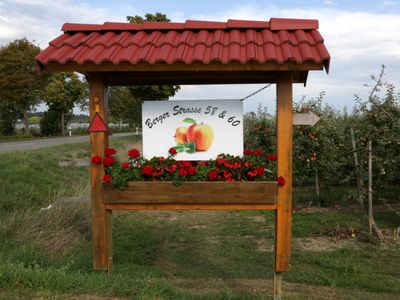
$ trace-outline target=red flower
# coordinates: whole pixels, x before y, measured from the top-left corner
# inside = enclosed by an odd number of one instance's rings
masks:
[[[221,165],[225,163],[225,160],[222,158],[218,157],[217,160],[216,159],[218,165]]]
[[[251,162],[249,162],[245,161],[244,164],[245,169],[246,168],[251,167],[253,166]]]
[[[161,162],[165,160],[165,158],[164,157],[160,157],[159,160]]]
[[[166,166],[165,169],[165,171],[169,172],[167,173],[172,173],[176,171],[177,170],[177,166],[178,165],[174,164],[172,165],[171,166],[171,167]]]
[[[180,176],[178,177],[183,177],[187,175],[188,174],[185,168],[181,168],[179,171],[178,175]]]
[[[245,154],[243,155],[252,155],[253,154],[252,150],[246,149],[245,149],[243,153]]]
[[[267,160],[272,161],[276,161],[277,160],[277,156],[274,154],[269,154],[266,156]]]
[[[151,165],[147,165],[149,166],[144,166],[141,172],[142,176],[143,175],[153,176],[154,170],[153,171],[153,166]]]
[[[236,162],[233,164],[233,168],[236,169],[240,169],[242,166],[240,162]]]
[[[223,175],[225,179],[226,180],[228,181],[232,179],[233,175],[232,173],[226,170],[225,169]]]
[[[285,180],[283,176],[279,176],[277,179],[277,182],[279,186],[284,186],[285,184]]]
[[[102,157],[97,155],[93,156],[91,160],[93,164],[98,164],[102,161]]]
[[[262,155],[262,151],[260,149],[256,149],[255,151],[254,149],[253,155],[256,156],[261,156]]]
[[[167,151],[172,155],[173,155],[177,154],[177,150],[173,147],[172,147]]]
[[[251,178],[253,178],[257,176],[257,169],[252,169],[254,170],[248,171],[248,176]]]
[[[120,166],[124,169],[129,169],[130,167],[130,163],[129,162],[125,162]]]
[[[128,156],[132,158],[136,158],[140,156],[140,152],[136,149],[132,149],[128,152]]]
[[[257,174],[257,176],[263,176],[265,173],[265,169],[262,167],[258,167],[256,168]]]
[[[215,171],[210,171],[208,174],[208,179],[211,181],[215,181],[217,178],[217,172]]]
[[[114,162],[115,164],[115,158],[111,157],[105,157],[103,160],[103,162],[104,166],[108,167],[112,165]]]
[[[111,156],[117,153],[117,151],[115,149],[111,148],[107,148],[105,151],[105,155],[107,156]]]
[[[112,176],[109,174],[104,174],[103,178],[103,182],[106,183],[111,183],[112,179]]]

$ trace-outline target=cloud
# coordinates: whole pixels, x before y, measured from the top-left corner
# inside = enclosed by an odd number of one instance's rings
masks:
[[[331,55],[331,68],[329,76],[322,72],[310,72],[307,87],[296,86],[294,90],[295,98],[306,94],[315,98],[321,90],[326,90],[326,101],[333,106],[340,108],[344,106],[353,107],[354,94],[359,94],[364,97],[368,94],[368,90],[362,85],[369,81],[369,75],[378,73],[381,65],[385,63],[387,75],[386,79],[396,84],[400,82],[400,73],[396,70],[400,69],[400,28],[400,13],[376,13],[360,11],[346,11],[338,8],[302,9],[282,9],[274,5],[265,6],[249,5],[244,5],[222,13],[218,12],[210,16],[201,15],[193,16],[202,19],[210,19],[224,21],[230,18],[241,19],[268,20],[272,17],[319,19],[319,30],[325,39],[325,43]]]
[[[324,0],[324,4],[328,6],[333,6],[337,5],[337,3],[331,0]]]
[[[48,42],[56,37],[60,34],[62,24],[66,22],[87,23],[102,23],[105,21],[125,21],[125,14],[120,15],[103,8],[93,7],[87,4],[81,3],[77,3],[72,0],[2,0],[0,7],[0,44],[5,44],[12,40],[25,37],[30,40],[34,40],[43,48],[47,46]]]
[[[390,0],[385,0],[387,1],[383,1],[383,5],[384,7],[388,7],[392,6],[396,4],[395,2]]]

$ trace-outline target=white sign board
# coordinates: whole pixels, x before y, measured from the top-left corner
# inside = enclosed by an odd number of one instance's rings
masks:
[[[173,157],[177,160],[204,160],[215,159],[218,155],[222,153],[234,155],[243,155],[243,108],[242,101],[238,100],[190,100],[188,101],[145,101],[142,106],[143,151],[143,156],[148,159],[157,156],[161,156],[165,157],[169,155],[168,151],[172,146],[179,152]]]

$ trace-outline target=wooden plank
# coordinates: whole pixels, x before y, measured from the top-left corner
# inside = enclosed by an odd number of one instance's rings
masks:
[[[90,162],[87,158],[85,159],[78,159],[74,160],[60,161],[58,162],[58,166],[63,167],[86,167],[90,166]]]
[[[93,257],[93,265],[94,269],[101,269],[108,270],[107,224],[107,215],[106,208],[104,204],[102,180],[104,173],[104,167],[100,164],[92,164],[90,168],[91,176],[91,194],[92,216],[92,235]],[[106,88],[104,84],[104,80],[102,76],[98,74],[89,74],[87,77],[89,82],[90,118],[92,120],[97,110],[105,122],[108,122],[107,111],[108,111],[107,104]],[[90,132],[91,156],[97,155],[104,156],[105,149],[108,147],[108,132]]]
[[[118,190],[106,185],[104,191],[105,195],[104,199],[105,203],[128,203],[137,204],[142,203],[147,204],[168,203],[173,204],[192,203],[196,204],[205,203],[214,203],[218,204],[229,203],[239,204],[252,203],[275,204],[277,196],[277,182],[183,182],[178,187],[171,182],[153,182],[130,182],[126,190]]]
[[[87,62],[83,64],[79,64],[68,62],[64,64],[60,64],[56,62],[50,62],[43,67],[45,71],[73,71],[86,73],[87,72],[110,72],[114,71],[119,72],[134,71],[132,72],[149,71],[153,73],[161,71],[173,71],[177,72],[188,71],[196,72],[203,71],[221,71],[225,72],[238,71],[298,71],[319,70],[323,70],[325,64],[321,63],[308,62],[299,64],[295,62],[286,62],[281,64],[276,62],[267,62],[262,64],[252,63],[242,64],[238,62],[232,62],[228,64],[214,63],[206,64],[200,63],[196,63],[187,64],[183,63],[167,64],[152,64],[152,65],[145,63],[131,64],[127,62],[121,62],[120,64],[116,65],[110,62],[104,62],[99,65],[91,62]],[[192,78],[197,74],[191,74]],[[153,83],[157,82],[155,79]],[[217,81],[213,83],[219,83]]]
[[[157,84],[193,84],[233,83],[276,83],[280,71],[256,71],[252,72],[244,71],[232,71],[228,72],[212,71],[198,71],[194,76],[193,72],[187,71],[176,72],[170,71],[163,71],[161,77],[159,72],[150,72],[142,71],[132,72],[128,71],[124,72],[107,72],[106,79],[108,85],[121,85],[142,84],[148,84],[153,82],[157,82]],[[304,82],[305,78],[304,75],[305,71],[295,71],[293,81],[299,83]]]
[[[288,271],[290,267],[291,247],[292,205],[292,80],[291,73],[287,72],[282,75],[277,85],[277,171],[278,177],[282,176],[286,183],[282,186],[278,187],[278,193],[276,217],[275,226],[276,224],[275,243],[275,272],[282,272]]]
[[[128,204],[114,203],[116,204],[106,203],[106,208],[110,210],[276,210],[276,204]]]

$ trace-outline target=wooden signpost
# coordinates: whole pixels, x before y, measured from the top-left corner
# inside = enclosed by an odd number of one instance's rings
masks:
[[[320,117],[313,113],[295,113],[297,114],[293,114],[292,119],[293,117],[293,125],[303,125],[314,126],[320,119]]]
[[[317,30],[319,23],[315,20],[272,19],[268,22],[230,20],[226,23],[216,22],[188,21],[184,23],[160,23],[152,22],[142,25],[136,24],[106,23],[102,25],[78,24],[67,24],[63,26],[64,34],[52,42],[50,46],[36,57],[41,68],[48,71],[75,71],[83,73],[89,82],[91,156],[103,156],[108,145],[108,126],[107,88],[111,85],[195,84],[260,83],[275,83],[277,96],[277,175],[284,178],[286,184],[278,186],[277,182],[186,182],[179,187],[163,182],[134,182],[124,191],[113,190],[103,184],[104,167],[100,164],[91,164],[92,237],[93,245],[93,269],[106,270],[111,274],[113,261],[112,250],[112,232],[111,219],[113,210],[191,210],[195,209],[216,210],[273,210],[275,214],[275,272],[274,299],[281,299],[281,275],[290,269],[292,225],[292,125],[297,123],[298,117],[292,115],[292,83],[304,83],[310,70],[328,69],[330,57]],[[223,34],[230,37],[230,43],[221,43]],[[160,38],[159,35],[174,36],[174,39]],[[243,38],[251,39],[242,46]],[[176,43],[180,34],[182,43]],[[157,42],[150,40],[157,35]],[[210,41],[218,35],[218,41]],[[287,42],[289,35],[294,41]],[[200,184],[202,188],[192,188]],[[273,44],[280,39],[279,44]],[[147,41],[142,45],[140,41]]]

